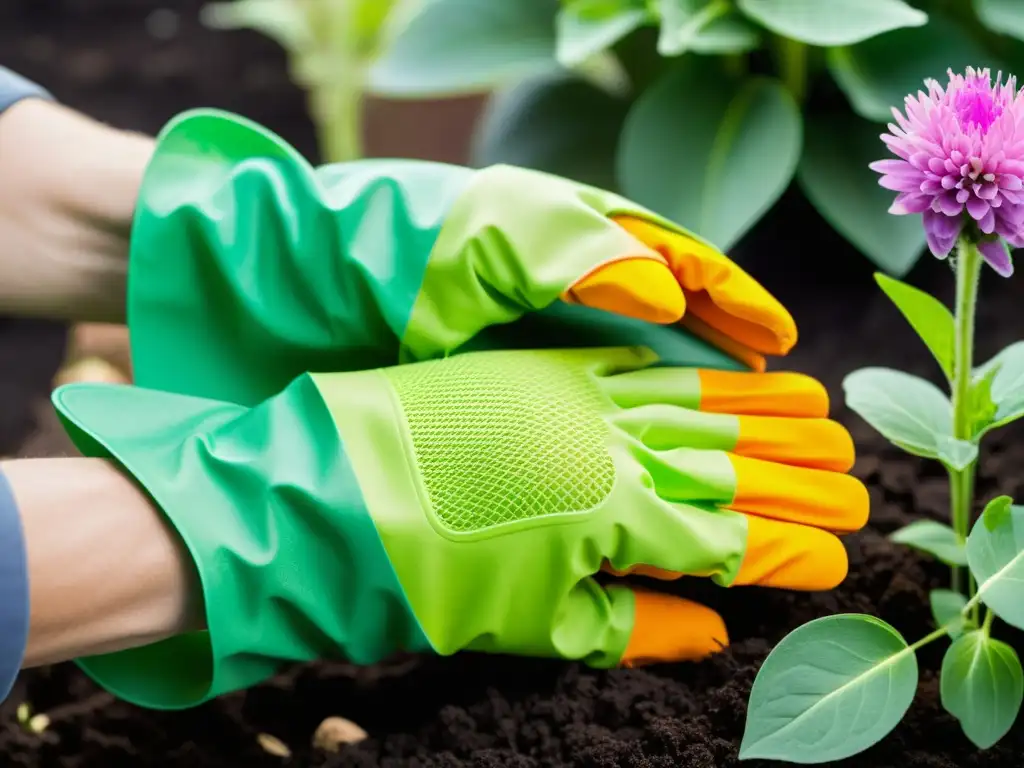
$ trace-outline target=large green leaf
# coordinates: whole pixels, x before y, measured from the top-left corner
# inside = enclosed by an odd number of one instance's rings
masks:
[[[962,612],[966,605],[967,599],[961,592],[945,589],[933,589],[929,594],[929,601],[933,618],[937,627],[948,627],[947,633],[954,638],[959,637],[963,632],[966,620]]]
[[[997,743],[1013,726],[1024,698],[1024,675],[1018,655],[1012,647],[991,637],[983,630],[973,630],[956,639],[947,650],[941,668],[940,694],[943,707],[959,720],[965,734],[979,749],[986,749]]]
[[[751,691],[746,726],[740,749],[740,759],[778,759],[798,763],[817,763],[840,760],[865,750],[889,733],[900,721],[914,698],[918,680],[918,668],[914,653],[895,629],[870,615],[835,615],[813,621],[792,632],[772,651],[760,669]]]
[[[1006,34],[1024,41],[1024,4],[1019,0],[974,0],[974,7],[979,18],[988,28],[996,32]]]
[[[859,369],[849,375],[842,381],[847,405],[879,432],[897,446],[915,455],[937,459],[956,469],[962,469],[977,457],[977,445],[953,438],[952,407],[948,397],[930,382],[902,371],[877,367]]]
[[[891,31],[851,47],[832,48],[827,55],[829,70],[848,98],[855,111],[867,119],[883,123],[890,121],[892,107],[902,108],[906,96],[924,89],[925,78],[946,79],[947,69],[962,71],[968,66],[990,66],[995,72],[1002,66],[998,58],[970,37],[970,33],[961,24],[953,22],[938,14],[932,14],[926,26]]]
[[[989,378],[988,396],[995,409],[987,425],[983,425],[983,432],[1007,424],[1024,416],[1024,341],[1012,344],[1004,349],[976,370],[974,376],[975,385],[980,384],[984,379]]]
[[[561,7],[556,22],[557,38],[556,56],[559,62],[566,67],[574,67],[611,46],[636,29],[654,20],[654,16],[644,0],[573,0]]]
[[[430,0],[402,27],[370,70],[369,87],[375,93],[395,98],[438,97],[480,92],[542,72],[555,69],[555,21],[559,4],[554,0],[518,0],[514,2],[495,2],[491,0]]]
[[[909,546],[932,555],[944,563],[951,565],[967,566],[966,550],[950,526],[932,520],[918,520],[891,534],[890,538],[893,542]]]
[[[760,77],[735,81],[708,66],[683,66],[674,69],[644,93],[631,110],[623,131],[617,159],[618,176],[625,195],[700,234],[724,250],[730,248],[776,202],[791,181],[799,157],[801,141],[801,123],[798,107],[789,92],[776,80]]]
[[[980,599],[1004,621],[1020,629],[1024,629],[1024,526],[1024,506],[1011,506],[1009,515],[1004,515],[1000,525],[990,526],[982,519],[975,524],[968,539],[967,552],[969,567],[977,582]]]
[[[728,0],[659,0],[661,19],[658,52],[663,56],[677,56],[689,51],[704,54],[739,53],[755,49],[761,43],[758,28],[739,14]]]
[[[614,161],[616,145],[629,105],[628,101],[614,97],[581,80],[568,75],[550,75],[536,77],[497,94],[490,100],[474,137],[473,161],[478,167],[503,163],[541,170],[610,190],[616,187]]]
[[[874,279],[907,320],[931,352],[950,381],[953,377],[954,337],[954,318],[949,309],[937,299],[922,290],[877,272]]]
[[[885,148],[880,140],[877,126],[850,115],[822,115],[813,113],[807,116],[803,153],[798,170],[798,180],[804,193],[818,211],[836,230],[887,273],[904,276],[917,261],[925,246],[925,234],[919,216],[896,216],[886,213],[895,194],[879,186],[878,175],[868,167],[869,163],[884,156]]]
[[[738,0],[738,6],[745,13],[775,33],[810,44],[822,46],[849,45],[897,28],[921,26],[927,22],[928,15],[900,0]]]

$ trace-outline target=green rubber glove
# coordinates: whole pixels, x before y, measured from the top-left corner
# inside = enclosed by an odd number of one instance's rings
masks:
[[[855,530],[867,519],[867,491],[848,474],[853,446],[844,428],[824,418],[828,400],[821,385],[799,374],[729,372],[653,366],[658,358],[647,348],[472,352],[440,360],[351,373],[303,374],[256,408],[142,388],[93,384],[68,385],[54,392],[54,404],[82,453],[115,459],[146,489],[182,537],[196,563],[204,592],[208,630],[79,663],[104,686],[132,703],[178,709],[268,678],[284,662],[338,656],[369,664],[399,649],[447,654],[465,650],[577,659],[598,667],[701,657],[728,641],[721,617],[702,605],[617,584],[604,588],[593,577],[603,569],[619,575],[635,571],[666,578],[700,574],[721,583],[808,589],[831,588],[846,575],[846,554],[833,532]]]
[[[537,172],[504,166],[478,170],[422,161],[369,160],[314,169],[290,146],[264,128],[231,114],[201,109],[176,118],[161,133],[141,187],[132,232],[128,293],[128,318],[136,383],[147,387],[253,405],[274,394],[303,372],[358,370],[444,356],[454,352],[511,347],[646,345],[668,363],[735,369],[763,367],[763,354],[785,354],[797,338],[792,318],[767,292],[707,242],[617,195]]]

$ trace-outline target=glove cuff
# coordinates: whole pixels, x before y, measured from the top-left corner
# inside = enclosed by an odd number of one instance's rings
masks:
[[[203,590],[208,629],[135,649],[79,660],[80,666],[102,686],[136,705],[164,709],[187,708],[226,692],[247,687],[270,677],[280,664],[340,655],[358,664],[370,664],[397,650],[422,651],[431,649],[405,598],[364,502],[338,433],[311,378],[303,375],[275,397],[252,409],[207,400],[136,388],[89,384],[68,386],[55,391],[54,403],[71,437],[83,454],[114,459],[148,491],[183,539],[196,564]]]

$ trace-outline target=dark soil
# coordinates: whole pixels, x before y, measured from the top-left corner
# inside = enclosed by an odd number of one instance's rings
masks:
[[[912,640],[931,630],[926,591],[943,583],[945,569],[888,542],[885,535],[915,518],[946,516],[948,490],[941,468],[897,452],[841,406],[842,376],[862,365],[889,365],[934,378],[936,367],[874,285],[867,265],[821,228],[799,198],[793,197],[744,244],[744,263],[793,309],[803,337],[786,366],[821,377],[833,393],[836,416],[850,427],[860,448],[856,472],[870,486],[874,510],[868,529],[847,539],[851,562],[850,578],[835,592],[811,595],[752,589],[722,590],[689,585],[725,614],[733,641],[731,648],[705,663],[666,665],[639,670],[594,671],[576,664],[467,655],[446,659],[404,659],[366,670],[329,662],[295,668],[266,684],[183,713],[152,713],[115,701],[68,664],[26,672],[0,711],[0,755],[6,765],[114,768],[118,766],[305,766],[528,767],[539,766],[726,768],[735,765],[750,686],[765,655],[788,631],[813,618],[838,612],[865,612],[884,618]],[[219,35],[203,30],[193,21],[198,2],[156,3],[141,0],[10,0],[0,6],[0,61],[46,82],[68,103],[127,127],[153,131],[178,110],[207,103],[243,112],[281,132],[312,157],[316,153],[301,95],[289,85],[280,52],[254,34]],[[920,694],[902,725],[884,743],[843,764],[865,768],[954,768],[1019,766],[1024,749],[1024,728],[1018,727],[998,746],[982,754],[974,750],[939,704],[937,674],[944,646],[940,641],[922,652]],[[24,443],[29,410],[0,390],[0,443],[21,441],[23,455],[63,454],[68,448],[45,404],[46,388],[61,344],[38,341],[52,330],[25,331],[5,347],[0,324],[0,385],[35,393],[36,432]],[[423,120],[394,120],[387,105],[375,106],[368,128],[374,153],[461,160],[470,106],[422,107]],[[985,275],[980,321],[979,360],[1024,335],[1019,280],[1002,281]],[[1018,494],[1024,458],[1024,432],[1010,428],[989,438],[982,464],[979,495]],[[331,714],[346,717],[366,728],[371,738],[334,756],[310,746],[316,725]],[[160,6],[181,10],[179,34],[158,42],[146,36],[145,17]],[[946,266],[926,257],[910,279],[950,299],[951,281]],[[43,734],[30,733],[15,720],[21,702],[51,718]],[[260,733],[272,734],[291,747],[291,759],[268,755],[257,743]],[[1024,652],[1024,638],[1001,623],[996,632]]]

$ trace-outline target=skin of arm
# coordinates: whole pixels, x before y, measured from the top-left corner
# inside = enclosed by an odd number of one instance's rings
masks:
[[[30,667],[149,644],[180,633],[204,628],[204,612],[201,589],[193,563],[180,539],[148,496],[113,464],[101,459],[62,458],[2,461],[0,467],[11,486],[21,516],[28,556],[30,607],[29,641],[22,667]]]
[[[132,216],[141,179],[153,149],[153,138],[112,128],[61,105],[38,98],[26,98],[0,114],[0,254],[0,314],[30,316],[77,321],[124,322],[128,246]]]

